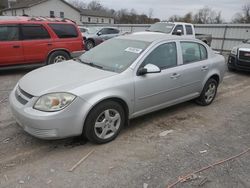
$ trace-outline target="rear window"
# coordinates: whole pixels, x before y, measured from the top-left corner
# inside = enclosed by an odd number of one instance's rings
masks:
[[[14,25],[0,25],[0,41],[15,41],[19,40],[19,30],[18,26]]]
[[[74,38],[78,37],[78,33],[74,25],[70,24],[48,24],[56,34],[59,38]]]
[[[186,30],[186,34],[189,35],[193,35],[192,26],[190,25],[185,25]]]
[[[49,39],[50,37],[50,36],[47,30],[41,25],[22,25],[22,39],[25,40],[32,40],[45,39]]]

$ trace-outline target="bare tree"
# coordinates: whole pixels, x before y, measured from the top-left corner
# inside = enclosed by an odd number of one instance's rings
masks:
[[[221,12],[217,12],[213,10],[207,6],[205,6],[205,7],[199,10],[198,11],[194,16],[193,21],[194,23],[203,24],[221,23],[222,23]]]
[[[102,6],[104,5],[100,5],[102,4],[98,1],[94,0],[90,2],[87,7],[89,9],[99,11],[99,10],[103,10],[106,9]]]
[[[86,9],[87,7],[86,3],[85,3],[81,0],[70,0],[69,3],[71,3],[74,7],[82,9]]]
[[[242,7],[242,12],[238,13],[236,13],[232,21],[234,23],[250,23],[250,3],[247,4]]]
[[[153,17],[153,12],[154,12],[153,8],[150,8],[148,12],[148,17],[151,18]]]

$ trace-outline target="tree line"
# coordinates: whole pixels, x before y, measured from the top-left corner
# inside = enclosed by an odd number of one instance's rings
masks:
[[[108,8],[102,5],[98,0],[94,0],[89,3],[85,3],[84,1],[80,0],[69,0],[67,1],[77,8],[82,9],[88,9],[98,11],[103,11],[108,13],[114,17],[115,23],[120,24],[152,24],[161,20],[153,17],[154,11],[151,7],[146,13],[139,13],[134,9],[129,10],[125,9],[116,10]],[[174,15],[170,17],[163,20],[163,21],[180,22],[185,22],[197,24],[216,24],[225,23],[221,15],[221,11],[216,11],[206,6],[200,9],[196,12],[187,12],[184,16]],[[242,8],[241,12],[236,13],[232,18],[231,23],[250,23],[250,3],[246,3]],[[0,10],[6,8],[6,3],[4,3],[4,0],[0,0]],[[18,0],[16,1],[22,1]],[[1,10],[0,13],[1,15]]]

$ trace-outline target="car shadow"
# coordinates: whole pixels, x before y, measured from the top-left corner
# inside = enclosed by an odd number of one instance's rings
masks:
[[[10,75],[23,74],[23,75],[27,73],[36,69],[37,68],[21,68],[17,69],[5,69],[1,70],[0,68],[0,76],[3,75]]]

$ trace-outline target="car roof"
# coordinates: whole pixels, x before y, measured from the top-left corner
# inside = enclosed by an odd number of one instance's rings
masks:
[[[199,42],[200,40],[187,37],[183,36],[169,35],[163,33],[151,32],[141,32],[134,34],[130,34],[117,37],[119,39],[136,40],[138,41],[149,42],[151,43],[156,41],[171,40],[189,40]]]
[[[0,16],[0,23],[23,23],[32,22],[49,23],[75,23],[72,20],[65,18],[66,19],[58,18],[40,17],[36,17],[22,16],[21,16]]]

